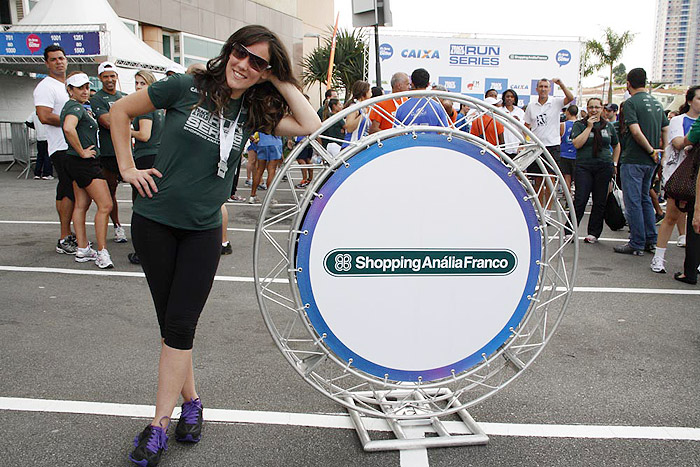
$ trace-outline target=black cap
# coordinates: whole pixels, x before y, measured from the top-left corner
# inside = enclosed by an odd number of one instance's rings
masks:
[[[618,105],[614,103],[610,103],[605,106],[605,110],[617,112],[619,109]]]

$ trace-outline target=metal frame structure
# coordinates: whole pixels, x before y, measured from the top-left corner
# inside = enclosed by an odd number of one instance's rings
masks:
[[[254,278],[258,302],[265,322],[277,346],[288,361],[306,382],[320,392],[348,409],[366,450],[397,449],[462,444],[482,444],[488,441],[465,409],[482,401],[505,387],[530,366],[546,345],[563,316],[573,289],[578,252],[575,220],[567,212],[574,212],[573,202],[557,164],[532,132],[500,109],[473,98],[455,93],[428,91],[410,91],[370,99],[356,104],[332,116],[316,131],[294,149],[270,186],[263,202],[254,238]],[[301,228],[307,208],[322,195],[319,190],[329,176],[342,165],[349,166],[355,154],[395,136],[408,134],[416,138],[427,132],[439,134],[449,142],[456,138],[468,141],[480,148],[483,157],[498,157],[526,191],[539,220],[538,230],[541,237],[541,257],[538,284],[525,316],[500,348],[466,371],[437,380],[412,382],[394,381],[369,374],[353,366],[352,359],[344,361],[331,351],[311,324],[297,286],[296,244],[300,236],[307,235]],[[365,111],[381,101],[400,97],[421,97],[439,103],[445,99],[470,106],[469,123],[489,116],[519,136],[518,145],[493,145],[481,138],[451,127],[416,126],[410,122],[398,122],[389,112],[382,115],[395,126],[351,143],[336,155],[331,154],[321,142],[344,143],[323,135],[326,129],[352,112]],[[398,439],[403,439],[402,424],[429,424],[443,441],[435,438],[371,441],[362,423],[362,415],[385,418],[392,426]],[[302,167],[295,163],[296,157],[309,144],[322,159],[321,163],[302,166],[317,170],[313,182],[305,188],[295,188]],[[457,442],[433,421],[456,413],[473,435]],[[291,190],[292,204],[274,204],[275,193],[284,188]],[[512,158],[506,152],[520,151]]]

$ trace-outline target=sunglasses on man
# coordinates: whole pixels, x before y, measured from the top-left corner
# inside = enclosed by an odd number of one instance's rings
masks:
[[[271,68],[271,66],[268,61],[252,52],[248,48],[243,45],[239,43],[234,43],[232,50],[232,54],[235,58],[239,60],[243,60],[247,57],[249,59],[249,63],[252,69],[258,72],[261,72]]]

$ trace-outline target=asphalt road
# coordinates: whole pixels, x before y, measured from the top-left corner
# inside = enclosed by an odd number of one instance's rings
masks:
[[[195,370],[204,407],[222,409],[232,420],[207,423],[203,441],[194,447],[171,442],[162,466],[240,465],[245,466],[409,466],[580,465],[691,466],[700,465],[700,301],[699,288],[675,282],[671,274],[681,268],[684,250],[670,244],[667,255],[669,274],[656,275],[649,268],[650,256],[636,257],[613,254],[612,247],[624,239],[627,231],[604,231],[601,244],[580,246],[577,286],[591,288],[574,294],[566,315],[554,338],[531,368],[506,388],[469,411],[490,432],[498,423],[520,427],[518,436],[492,434],[486,446],[432,449],[422,458],[396,452],[365,453],[353,429],[329,428],[301,422],[271,423],[265,420],[266,413],[313,414],[338,414],[338,426],[347,426],[344,409],[315,391],[290,367],[275,346],[260,316],[252,282],[252,231],[260,207],[238,204],[229,206],[233,255],[222,257],[217,275],[247,279],[216,282],[199,324],[195,348]],[[154,404],[159,341],[156,320],[144,278],[102,274],[91,264],[77,264],[71,258],[54,252],[58,229],[54,203],[55,182],[16,179],[17,171],[5,172],[0,172],[0,420],[4,428],[1,461],[5,466],[126,465],[132,439],[147,423],[145,415],[130,415],[130,408]],[[591,436],[550,437],[538,433],[537,424],[591,427]],[[116,272],[140,273],[140,268],[125,260],[132,244],[109,244]],[[124,404],[114,414],[103,415],[76,409],[68,401]],[[674,439],[659,439],[652,427],[690,428]],[[619,437],[605,438],[600,427],[621,427]],[[131,203],[119,204],[123,223],[130,222]],[[129,187],[119,186],[118,200],[130,199]],[[41,268],[54,268],[67,271],[43,272]],[[248,194],[241,181],[241,195]],[[67,274],[73,271],[97,274]]]

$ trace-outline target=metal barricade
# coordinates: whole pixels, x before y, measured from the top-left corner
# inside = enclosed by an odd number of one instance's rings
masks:
[[[36,144],[35,131],[27,127],[24,122],[0,122],[0,155],[12,155],[12,162],[6,169],[7,172],[16,164],[20,166],[22,170],[17,178],[23,177],[28,178],[32,162],[36,157]]]

